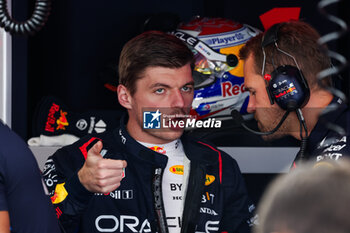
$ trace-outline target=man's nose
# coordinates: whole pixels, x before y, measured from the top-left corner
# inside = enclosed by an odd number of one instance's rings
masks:
[[[171,100],[171,107],[183,108],[185,105],[185,101],[181,91],[180,90],[176,90],[172,93]]]
[[[247,112],[250,113],[254,113],[256,110],[255,97],[249,96],[249,100],[247,108]]]

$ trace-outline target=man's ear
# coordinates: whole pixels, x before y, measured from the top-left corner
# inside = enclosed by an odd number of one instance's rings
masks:
[[[117,90],[118,100],[121,105],[127,109],[131,109],[132,107],[132,99],[130,93],[127,88],[124,85],[120,84],[119,84],[117,88]]]

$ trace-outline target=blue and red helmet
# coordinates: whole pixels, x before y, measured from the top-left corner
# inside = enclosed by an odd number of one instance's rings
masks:
[[[178,28],[174,33],[176,36],[186,42],[193,51],[195,59],[195,64],[193,76],[195,84],[194,99],[192,105],[191,115],[195,116],[199,119],[203,119],[209,117],[229,117],[232,110],[237,110],[244,114],[246,113],[249,95],[244,89],[243,68],[243,61],[238,58],[239,51],[251,37],[257,35],[260,31],[248,25],[238,23],[230,19],[218,18],[203,18],[197,17],[186,23],[181,23]]]

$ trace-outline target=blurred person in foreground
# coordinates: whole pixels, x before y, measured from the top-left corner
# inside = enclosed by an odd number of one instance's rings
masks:
[[[310,161],[299,166],[288,174],[281,175],[272,182],[264,194],[258,206],[259,224],[257,224],[253,231],[255,233],[310,233],[314,232],[321,233],[346,233],[350,232],[350,224],[348,217],[350,198],[350,164],[348,158],[336,162],[333,160],[323,161],[315,165]]]

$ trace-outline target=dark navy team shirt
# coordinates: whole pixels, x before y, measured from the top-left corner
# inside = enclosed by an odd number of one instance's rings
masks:
[[[8,127],[0,121],[0,211],[8,210],[10,218],[11,232],[22,233],[56,233],[60,232],[57,219],[56,220],[54,209],[49,198],[45,193],[39,168],[37,163],[33,155],[25,142]]]
[[[310,134],[307,149],[309,156],[310,160],[317,162],[329,159],[334,160],[338,160],[345,156],[349,158],[350,154],[349,138],[350,132],[350,110],[348,105],[344,101],[339,98],[334,98],[330,104],[327,108],[328,112],[321,115],[316,125]]]

